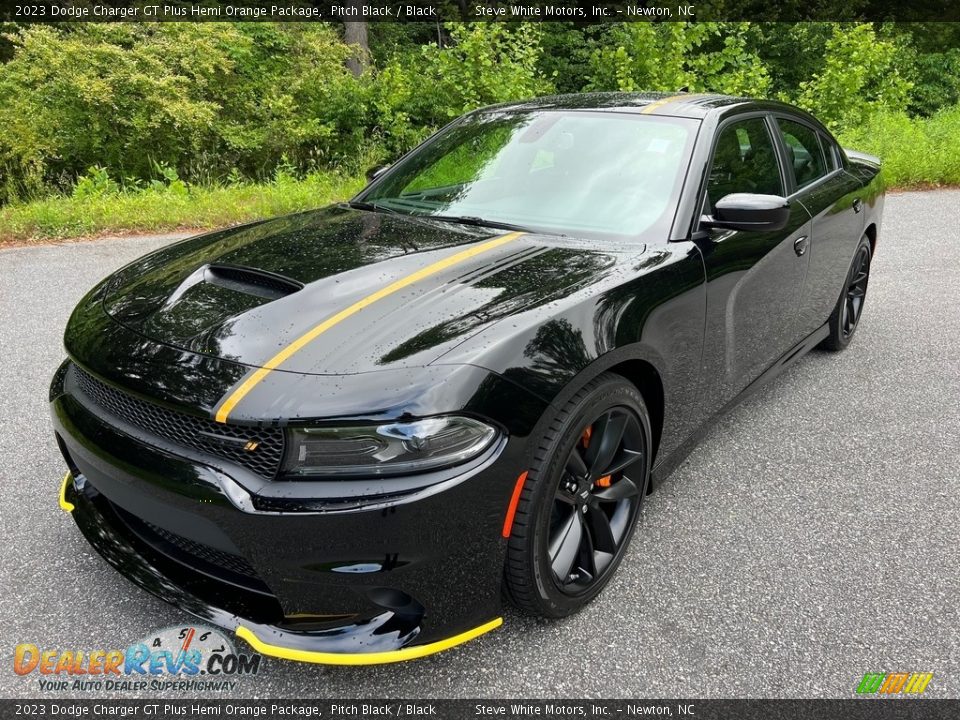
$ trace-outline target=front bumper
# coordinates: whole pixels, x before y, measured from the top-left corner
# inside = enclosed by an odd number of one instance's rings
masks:
[[[297,660],[336,664],[369,664],[413,659],[454,646],[500,626],[500,578],[506,543],[500,532],[520,461],[519,441],[504,441],[474,465],[418,491],[362,503],[292,503],[303,511],[261,511],[240,482],[244,472],[202,462],[154,438],[145,439],[113,418],[94,411],[71,393],[69,371],[55,379],[51,403],[57,438],[70,470],[61,489],[60,506],[69,512],[88,541],[114,567],[140,587],[210,623],[234,632],[261,653]]]

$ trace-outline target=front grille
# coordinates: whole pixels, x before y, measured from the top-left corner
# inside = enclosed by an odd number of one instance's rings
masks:
[[[275,478],[284,454],[284,436],[281,428],[250,428],[227,425],[173,410],[139,399],[105,384],[74,364],[75,376],[79,389],[88,399],[116,417],[151,434],[185,447],[201,451],[243,466],[268,479]],[[251,440],[256,443],[254,450],[243,449]]]
[[[152,532],[184,553],[197,558],[209,564],[249,578],[259,579],[255,570],[242,556],[227,552],[187,538],[162,528],[146,521],[141,520]]]

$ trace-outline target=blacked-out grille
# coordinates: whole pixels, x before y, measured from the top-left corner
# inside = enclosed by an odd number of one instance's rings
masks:
[[[246,467],[267,479],[275,477],[282,461],[284,449],[283,431],[279,428],[253,428],[228,425],[168,409],[159,405],[139,399],[105,384],[74,364],[75,377],[80,390],[87,398],[118,418],[151,434],[180,445],[202,451]]]
[[[137,537],[157,551],[196,571],[238,584],[258,592],[270,590],[252,565],[241,555],[219,549],[183,536],[156,525],[125,510],[119,506],[107,501],[123,522]]]
[[[227,552],[190,539],[162,528],[146,521],[140,520],[156,535],[185,553],[195,557],[207,563],[243,576],[259,579],[255,570],[242,556]]]

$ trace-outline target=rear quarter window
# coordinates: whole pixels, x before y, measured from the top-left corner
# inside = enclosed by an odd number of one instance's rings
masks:
[[[777,124],[787,151],[788,166],[792,166],[797,189],[805,187],[824,177],[833,170],[833,165],[828,165],[828,161],[820,140],[820,133],[804,124],[783,118],[777,118]]]

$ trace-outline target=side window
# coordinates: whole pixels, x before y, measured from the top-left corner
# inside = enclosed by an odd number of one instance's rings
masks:
[[[780,118],[777,122],[787,151],[788,163],[792,166],[797,188],[802,188],[827,175],[829,171],[825,157],[816,131],[803,124]]]
[[[826,155],[828,172],[842,167],[842,163],[840,157],[840,152],[836,142],[827,136],[821,133],[819,137],[821,145]]]
[[[773,143],[766,124],[762,118],[756,117],[730,123],[723,128],[717,138],[707,188],[709,203],[713,204],[726,195],[733,193],[751,193],[780,195],[784,193],[782,181]]]

